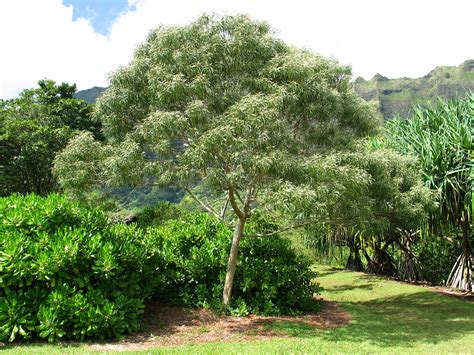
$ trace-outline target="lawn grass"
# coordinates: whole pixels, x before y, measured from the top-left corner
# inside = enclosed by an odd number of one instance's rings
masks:
[[[327,299],[335,301],[352,314],[353,319],[350,324],[342,328],[323,330],[316,330],[300,323],[280,322],[272,326],[274,330],[284,332],[292,337],[284,339],[270,339],[263,341],[250,341],[230,343],[206,343],[190,345],[147,349],[145,353],[261,353],[388,353],[392,354],[421,353],[453,353],[474,354],[474,303],[452,297],[437,294],[423,287],[401,283],[364,274],[338,270],[323,266],[317,266],[320,275],[317,280],[326,288],[322,295]],[[81,353],[92,352],[85,344],[69,345],[28,345],[2,347],[5,353]]]

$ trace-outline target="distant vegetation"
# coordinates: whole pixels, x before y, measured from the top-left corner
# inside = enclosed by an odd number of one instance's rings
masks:
[[[107,89],[103,87],[96,87],[96,86],[89,89],[79,91],[74,94],[75,98],[83,100],[90,104],[95,102],[100,95]]]
[[[371,80],[367,81],[362,78],[356,79],[355,84],[356,91],[365,99],[376,103],[380,111],[385,119],[390,119],[396,116],[408,117],[413,113],[412,106],[420,104],[423,106],[436,103],[438,97],[446,99],[459,98],[464,96],[470,91],[474,91],[474,60],[468,60],[457,67],[445,67],[441,66],[437,67],[425,76],[421,78],[413,79],[409,78],[389,79],[377,73]]]

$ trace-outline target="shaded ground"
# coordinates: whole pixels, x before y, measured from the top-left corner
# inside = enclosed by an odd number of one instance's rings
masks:
[[[297,316],[288,316],[268,317],[251,315],[246,317],[234,317],[222,315],[207,309],[187,308],[161,304],[156,302],[151,304],[147,307],[143,322],[143,328],[142,332],[129,336],[122,340],[112,343],[90,345],[92,349],[102,351],[119,350],[117,351],[142,349],[151,347],[171,345],[192,344],[207,342],[216,342],[260,340],[298,336],[302,334],[313,334],[319,330],[339,327],[347,324],[351,319],[351,315],[333,302],[324,301],[321,312]]]

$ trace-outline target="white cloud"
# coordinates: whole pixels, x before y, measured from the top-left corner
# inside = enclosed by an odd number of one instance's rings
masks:
[[[136,46],[145,39],[150,29],[160,25],[179,25],[188,23],[204,12],[214,12],[227,14],[246,13],[259,20],[267,20],[282,38],[289,43],[308,48],[323,55],[336,57],[342,63],[352,65],[354,74],[369,78],[378,72],[389,77],[420,77],[438,65],[457,65],[467,59],[474,58],[474,47],[472,39],[472,15],[474,11],[474,2],[470,0],[416,0],[383,1],[373,0],[292,1],[240,0],[227,1],[221,0],[177,0],[169,1],[147,0],[129,0],[129,5],[134,6],[134,10],[124,13],[114,22],[108,37],[95,33],[86,19],[72,20],[72,7],[63,6],[61,0],[1,0],[0,5],[0,44],[2,51],[0,58],[0,99],[15,96],[21,89],[35,86],[36,81],[45,77],[58,81],[77,82],[79,90],[98,85],[107,86],[107,74],[129,61]]]

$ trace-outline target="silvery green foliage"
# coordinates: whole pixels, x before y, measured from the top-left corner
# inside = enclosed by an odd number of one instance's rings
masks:
[[[56,160],[55,170],[63,187],[74,192],[104,184],[109,186],[156,184],[192,188],[198,180],[217,192],[236,191],[245,202],[248,197],[254,207],[264,202],[289,201],[295,206],[324,210],[322,199],[335,196],[330,189],[344,185],[343,178],[356,187],[363,183],[364,172],[356,173],[323,158],[332,150],[345,148],[354,139],[372,132],[378,124],[375,110],[356,95],[351,85],[349,68],[305,50],[290,47],[277,38],[266,23],[254,22],[244,15],[216,18],[203,16],[189,26],[160,28],[151,32],[146,42],[137,49],[130,64],[116,71],[111,78],[111,86],[97,101],[95,116],[102,121],[107,144],[98,144],[89,133],[76,137]]]

